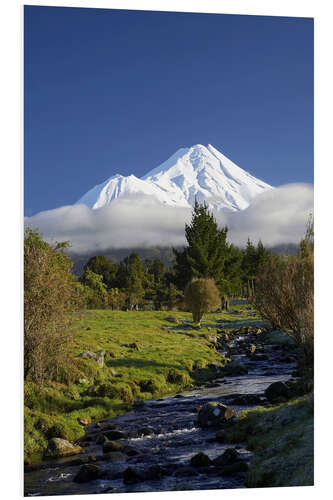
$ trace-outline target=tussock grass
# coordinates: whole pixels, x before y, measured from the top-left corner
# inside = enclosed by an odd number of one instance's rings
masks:
[[[313,485],[314,480],[313,461],[314,450],[313,435],[313,394],[286,402],[277,406],[243,411],[238,420],[227,433],[226,442],[246,442],[248,449],[254,452],[250,464],[248,476],[248,487],[255,487],[309,486]]]

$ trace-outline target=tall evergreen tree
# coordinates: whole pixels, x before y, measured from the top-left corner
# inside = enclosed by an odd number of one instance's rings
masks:
[[[191,223],[185,225],[185,234],[188,245],[182,252],[174,250],[176,262],[175,266],[176,278],[176,284],[182,288],[194,277],[203,278],[213,278],[218,286],[222,286],[223,281],[224,267],[228,251],[228,247],[226,239],[228,230],[227,227],[219,229],[213,214],[209,211],[206,203],[201,205],[195,200]]]
[[[144,289],[143,285],[144,277],[144,272],[141,260],[138,254],[134,253],[124,259],[119,267],[119,272],[118,277],[121,284],[121,288],[125,288],[124,289],[127,295],[129,308],[131,309],[138,306],[142,299],[144,294]]]

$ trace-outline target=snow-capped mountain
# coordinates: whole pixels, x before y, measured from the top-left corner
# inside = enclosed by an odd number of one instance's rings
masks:
[[[111,177],[101,184],[94,187],[78,200],[75,204],[84,204],[92,208],[97,209],[110,204],[114,200],[120,197],[141,194],[155,197],[160,203],[176,207],[192,207],[196,198],[200,202],[206,201],[211,209],[222,211],[236,211],[245,209],[257,195],[273,187],[254,177],[239,167],[211,145],[205,146],[199,144],[188,148],[181,148],[165,162],[149,172],[140,179],[133,175],[125,177],[118,174]]]

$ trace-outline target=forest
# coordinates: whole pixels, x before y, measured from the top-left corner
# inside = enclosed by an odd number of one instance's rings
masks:
[[[119,263],[113,262],[103,255],[92,256],[85,265],[84,270],[79,279],[80,289],[86,301],[87,308],[109,308],[115,310],[159,310],[178,309],[183,311],[185,307],[183,294],[186,284],[193,278],[214,278],[222,297],[251,297],[254,293],[255,282],[260,266],[266,262],[271,253],[260,241],[255,246],[249,239],[242,250],[228,242],[228,227],[219,229],[213,215],[209,211],[206,205],[195,203],[191,223],[185,227],[187,246],[183,249],[173,249],[173,264],[167,267],[160,258],[142,260],[138,254],[134,252],[127,256]]]

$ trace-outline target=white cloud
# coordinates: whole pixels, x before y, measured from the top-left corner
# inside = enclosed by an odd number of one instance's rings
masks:
[[[83,205],[65,206],[52,210],[41,212],[24,220],[27,227],[38,228],[48,242],[69,240],[75,253],[98,252],[113,248],[122,248],[160,246],[180,246],[185,243],[184,224],[190,220],[191,214],[190,209],[165,206],[146,196],[136,196],[117,199],[109,206],[97,210],[93,210]],[[229,227],[229,239],[237,245],[244,245],[248,237],[255,242],[260,238],[266,246],[287,243],[298,243],[304,234],[307,217],[313,209],[313,186],[308,184],[289,184],[268,191],[258,196],[245,211],[230,213],[215,213],[218,223]]]
[[[248,237],[256,243],[260,238],[265,245],[270,246],[286,243],[299,243],[305,232],[305,226],[310,212],[313,212],[313,185],[303,183],[285,185],[265,192],[257,197],[246,210],[229,214],[226,219],[229,229],[229,235],[231,240],[238,245],[243,245],[246,241]]]

